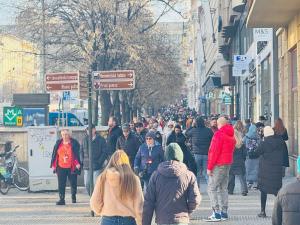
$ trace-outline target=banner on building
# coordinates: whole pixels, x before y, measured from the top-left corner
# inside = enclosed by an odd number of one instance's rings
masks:
[[[273,29],[271,28],[254,28],[253,31],[253,36],[254,42],[265,41],[271,41],[273,37]]]
[[[234,55],[233,60],[233,67],[235,70],[239,70],[241,71],[245,70],[249,70],[249,64],[251,61],[251,57],[247,55]]]

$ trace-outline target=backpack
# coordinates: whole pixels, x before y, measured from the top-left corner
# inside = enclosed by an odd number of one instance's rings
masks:
[[[254,139],[247,137],[246,145],[248,157],[251,159],[257,159],[259,156],[256,151],[258,147],[258,140],[256,139]]]

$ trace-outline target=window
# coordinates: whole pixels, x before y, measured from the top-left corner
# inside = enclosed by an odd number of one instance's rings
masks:
[[[297,86],[298,82],[297,77],[297,68],[298,70],[297,61],[297,50],[296,48],[290,51],[290,69],[291,99],[290,105],[291,117],[291,123],[290,125],[291,129],[290,137],[291,135],[290,146],[290,153],[296,155],[298,154],[298,93]]]
[[[270,125],[271,119],[270,121],[271,113],[271,73],[270,60],[270,56],[268,56],[261,64],[261,108],[261,115],[264,115],[268,120]]]

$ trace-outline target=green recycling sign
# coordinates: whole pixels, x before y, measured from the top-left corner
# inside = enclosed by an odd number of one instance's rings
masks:
[[[4,107],[3,110],[3,120],[4,126],[13,126],[22,127],[23,125],[23,109],[18,107]]]

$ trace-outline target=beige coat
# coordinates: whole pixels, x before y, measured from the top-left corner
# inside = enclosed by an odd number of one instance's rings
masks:
[[[143,198],[143,194],[140,183],[138,177],[136,177],[138,186],[137,188],[138,192],[136,194],[134,199],[130,199],[121,201],[119,196],[120,190],[120,174],[114,169],[109,169],[106,176],[106,181],[104,187],[104,195],[102,200],[100,193],[100,179],[98,179],[95,186],[94,191],[91,197],[90,202],[91,209],[98,215],[103,216],[116,216],[131,217],[135,218],[137,225],[142,225],[142,212],[144,199]]]

